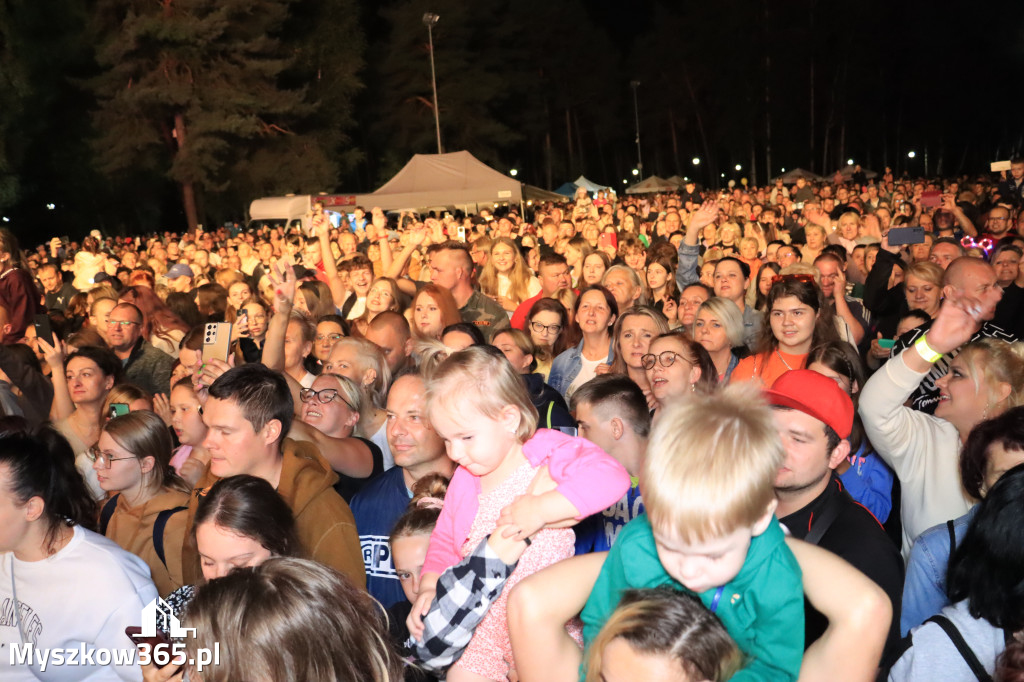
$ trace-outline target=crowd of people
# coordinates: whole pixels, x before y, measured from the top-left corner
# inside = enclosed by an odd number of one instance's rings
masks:
[[[6,668],[10,679],[281,680],[822,680],[1024,680],[1024,311],[1024,159],[1001,178],[914,179],[856,173],[826,181],[706,190],[689,181],[679,192],[623,197],[582,191],[569,203],[425,216],[356,210],[334,225],[318,205],[304,229],[264,225],[142,237],[59,237],[25,250],[11,232],[0,229],[0,647],[4,660],[19,646],[124,649],[145,605],[160,596],[193,634],[170,665],[96,664],[56,673],[32,659]],[[219,661],[200,669],[198,651],[218,646]]]

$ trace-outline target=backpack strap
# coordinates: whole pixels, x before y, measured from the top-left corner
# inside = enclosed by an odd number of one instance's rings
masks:
[[[946,617],[940,614],[929,618],[926,622],[934,622],[944,631],[952,642],[979,682],[992,682],[993,678],[987,673],[975,654],[954,624]]]
[[[99,527],[99,533],[105,536],[108,525],[116,509],[117,503],[120,493],[118,493],[109,499],[104,505],[101,511]]]
[[[167,564],[165,556],[164,545],[164,534],[165,528],[170,518],[176,513],[188,509],[184,505],[170,509],[161,510],[158,515],[153,527],[153,537],[154,547],[159,558],[167,569]]]
[[[552,416],[554,404],[554,401],[549,401],[548,406],[546,413],[546,419],[545,423],[547,428],[552,429]]]
[[[947,574],[948,574],[954,552],[957,547],[954,520],[950,519],[946,523],[949,539],[949,551],[947,563]]]

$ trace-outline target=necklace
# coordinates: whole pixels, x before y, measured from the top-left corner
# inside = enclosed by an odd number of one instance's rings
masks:
[[[793,369],[789,364],[783,357],[778,349],[776,351],[777,358],[778,357],[782,363],[786,366],[787,370],[791,370]]]

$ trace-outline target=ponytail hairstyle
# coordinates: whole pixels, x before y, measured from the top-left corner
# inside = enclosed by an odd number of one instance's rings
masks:
[[[0,420],[0,467],[6,467],[7,489],[3,492],[12,498],[17,506],[23,506],[36,496],[44,503],[43,516],[47,525],[44,550],[53,554],[62,527],[80,526],[90,530],[96,530],[96,507],[93,498],[75,464],[75,454],[67,440],[50,425],[32,429],[23,418],[9,417]]]
[[[396,523],[389,537],[389,544],[403,537],[432,533],[440,514],[444,499],[449,483],[449,479],[439,474],[428,474],[415,483],[412,490],[413,496],[408,507]]]
[[[161,418],[152,411],[135,411],[112,419],[104,425],[103,430],[121,447],[141,461],[147,457],[154,457],[155,463],[151,470],[143,474],[148,490],[155,493],[165,488],[187,493],[193,488],[178,475],[170,464],[173,446],[169,431]]]
[[[301,554],[301,548],[297,537],[294,518],[288,505],[266,480],[248,475],[238,475],[219,480],[204,496],[200,497],[193,525],[192,540],[195,545],[195,529],[202,524],[210,522],[233,533],[253,539],[276,556],[297,556]]]
[[[718,619],[693,596],[665,587],[651,589],[625,591],[617,608],[592,643],[585,666],[586,670],[586,682],[596,682],[604,678],[601,673],[604,651],[613,640],[621,639],[637,652],[669,658],[684,672],[687,679],[699,679],[717,682],[729,679],[741,666],[742,654]]]

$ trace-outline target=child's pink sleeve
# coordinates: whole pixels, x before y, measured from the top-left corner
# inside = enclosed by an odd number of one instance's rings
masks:
[[[462,560],[461,548],[469,534],[478,509],[478,480],[462,467],[458,467],[449,484],[442,509],[434,529],[431,534],[428,549],[421,573],[439,573]]]
[[[566,497],[578,511],[577,519],[581,519],[606,509],[622,498],[631,485],[629,474],[621,464],[596,445],[585,439],[571,436],[550,429],[538,429],[534,436],[524,444],[524,454],[534,467],[546,465],[553,480],[558,484],[557,491]]]

